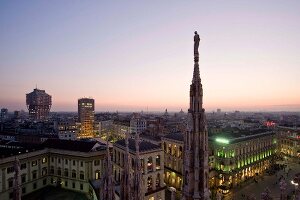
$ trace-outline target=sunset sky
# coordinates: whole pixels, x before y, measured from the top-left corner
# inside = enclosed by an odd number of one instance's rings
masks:
[[[36,86],[51,95],[53,102],[52,111],[77,111],[77,98],[86,97],[94,97],[96,104],[96,111],[137,111],[149,109],[149,111],[162,111],[166,108],[171,111],[187,110],[189,99],[189,86],[191,82],[193,69],[193,33],[196,29],[200,36],[200,74],[204,90],[204,107],[209,111],[219,108],[223,110],[260,111],[295,111],[300,111],[300,0],[279,1],[275,0],[229,1],[108,1],[53,0],[45,1],[17,1],[1,0],[0,8],[0,108],[5,107],[10,111],[22,109],[26,110],[25,94],[31,92]]]

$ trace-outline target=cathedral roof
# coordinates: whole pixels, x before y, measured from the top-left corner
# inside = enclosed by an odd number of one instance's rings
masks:
[[[164,136],[164,138],[173,140],[182,141],[183,142],[184,141],[184,137],[182,133],[180,132],[176,132],[178,133],[171,133]]]
[[[162,149],[161,146],[159,146],[147,141],[141,141],[139,144],[139,150],[140,152],[144,152],[156,150],[160,150]],[[133,139],[128,139],[129,143],[129,151],[136,152],[135,144],[135,140]],[[121,147],[123,149],[125,149],[126,145],[125,144],[125,138],[114,143],[114,145]]]
[[[66,150],[73,151],[88,152],[93,151],[95,146],[98,142],[96,141],[81,141],[67,140],[51,139],[47,139],[43,144],[44,147],[48,148]]]

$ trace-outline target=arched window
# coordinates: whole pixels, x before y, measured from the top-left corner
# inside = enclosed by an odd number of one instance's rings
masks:
[[[177,145],[173,145],[172,154],[173,156],[177,156]]]
[[[156,188],[159,188],[160,186],[160,174],[158,172],[156,180]]]
[[[69,173],[68,175],[68,169],[66,167],[64,171],[64,176],[68,177]]]
[[[48,175],[47,174],[47,167],[43,167],[45,168],[42,168],[42,176]]]
[[[72,178],[76,178],[76,171],[74,170],[72,170]]]
[[[147,188],[148,192],[152,190],[152,176],[149,176],[147,180]]]
[[[157,170],[161,169],[161,165],[160,167],[161,164],[160,161],[160,155],[157,155],[156,158],[156,170]]]
[[[153,170],[153,160],[151,156],[148,158],[147,165],[147,170],[148,172],[152,172]]]
[[[182,158],[182,146],[179,147],[179,152],[178,157],[181,158]]]
[[[84,172],[82,171],[80,171],[80,179],[83,180],[84,180]]]

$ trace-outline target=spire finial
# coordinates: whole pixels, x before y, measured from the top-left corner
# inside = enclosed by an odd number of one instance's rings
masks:
[[[195,33],[194,38],[194,61],[197,62],[199,61],[199,54],[198,47],[199,49],[200,38],[197,32],[198,31],[193,32]]]
[[[195,33],[194,38],[194,65],[193,80],[192,82],[198,81],[196,82],[201,82],[199,68],[199,63],[198,65],[199,59],[199,50],[198,50],[199,48],[200,38],[197,32],[198,31],[193,32]]]

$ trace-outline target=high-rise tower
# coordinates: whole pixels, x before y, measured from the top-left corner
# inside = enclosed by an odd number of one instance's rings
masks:
[[[200,77],[199,66],[199,54],[198,50],[200,39],[199,35],[195,31],[194,42],[194,69],[192,83],[190,86],[190,107],[188,111],[188,121],[187,130],[184,139],[184,174],[183,197],[184,200],[209,200],[208,179],[208,135],[206,122],[205,111],[202,106],[203,102],[203,91]]]
[[[51,96],[46,93],[45,90],[40,90],[36,88],[33,92],[26,94],[26,102],[29,112],[30,119],[31,118],[35,120],[42,120],[47,118],[49,114],[52,103],[52,101]]]
[[[94,136],[94,99],[88,98],[82,98],[78,100],[78,113],[79,121],[81,124],[81,129],[79,135],[80,138],[89,138]]]

